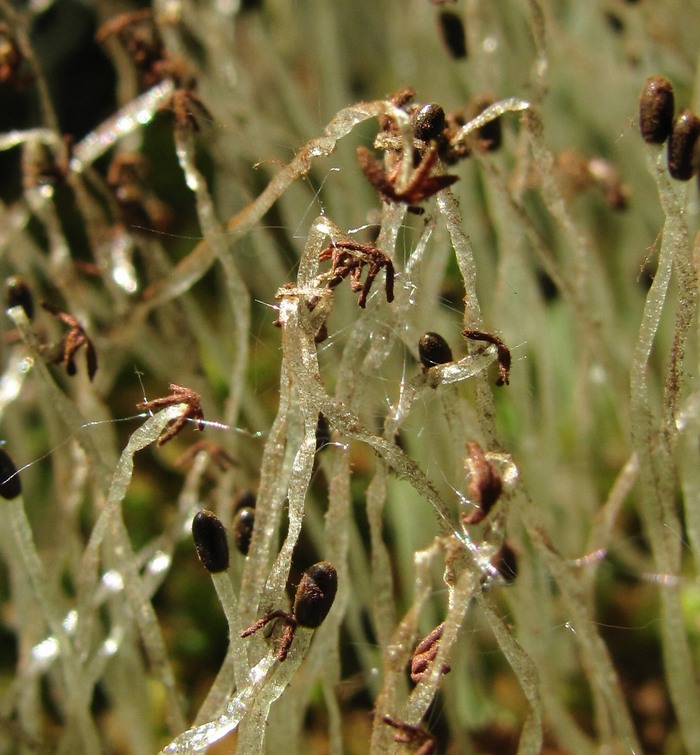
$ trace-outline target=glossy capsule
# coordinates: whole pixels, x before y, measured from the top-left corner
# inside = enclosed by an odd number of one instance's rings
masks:
[[[12,276],[7,278],[5,285],[5,301],[8,309],[18,306],[22,307],[28,319],[33,319],[34,313],[34,306],[32,293],[26,281],[19,276]]]
[[[427,332],[419,339],[418,348],[420,361],[426,370],[436,365],[448,363],[453,361],[453,356],[450,347],[444,338],[440,334],[433,332]]]
[[[238,511],[244,508],[255,508],[256,504],[256,496],[254,492],[248,490],[241,494],[234,504],[234,511]]]
[[[669,80],[661,76],[652,76],[647,79],[639,101],[639,122],[641,135],[645,142],[652,144],[662,144],[668,137],[672,130],[674,110],[674,95],[673,88]]]
[[[212,511],[202,510],[195,515],[192,524],[192,533],[198,557],[206,569],[211,573],[219,573],[227,570],[229,563],[229,550],[226,529],[220,519]]]
[[[694,174],[697,168],[694,152],[700,136],[700,119],[689,110],[685,110],[675,119],[668,143],[668,167],[670,175],[675,179],[683,181],[689,180]]]
[[[313,565],[306,570],[296,590],[293,612],[294,618],[299,625],[309,628],[316,628],[321,625],[327,616],[333,604],[337,590],[337,573],[335,567],[326,560]]]
[[[4,450],[0,448],[0,496],[8,500],[12,500],[21,494],[21,485],[20,478],[15,465],[11,458]]]
[[[450,11],[441,11],[438,17],[439,28],[444,43],[451,56],[456,59],[462,59],[467,56],[466,37],[463,22],[459,15]]]
[[[330,426],[327,420],[323,414],[319,412],[316,433],[316,451],[317,453],[331,444],[332,439]]]
[[[414,136],[423,141],[429,141],[439,139],[445,129],[446,123],[445,113],[442,107],[436,103],[429,103],[420,108],[413,116]]]
[[[255,521],[255,509],[251,507],[247,506],[238,510],[234,518],[232,525],[232,530],[234,542],[238,551],[244,555],[248,554],[253,533]]]
[[[487,459],[481,447],[475,442],[467,442],[467,449],[468,454],[465,463],[470,478],[469,485],[469,494],[474,506],[472,510],[461,517],[462,522],[466,525],[478,524],[486,518],[502,493],[502,480],[497,471]]]
[[[501,548],[493,558],[492,563],[498,570],[504,582],[510,584],[516,579],[518,571],[517,554],[511,546],[504,542]]]

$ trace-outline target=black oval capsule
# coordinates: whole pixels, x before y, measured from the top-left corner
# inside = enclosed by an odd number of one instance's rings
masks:
[[[685,181],[689,180],[695,174],[696,166],[694,160],[694,150],[700,136],[700,119],[689,110],[685,110],[675,119],[668,143],[668,166],[670,175],[675,179]]]
[[[444,110],[438,103],[429,103],[420,108],[413,116],[414,136],[418,139],[425,141],[437,140],[442,134],[446,125],[446,119]]]
[[[639,124],[642,137],[646,143],[662,144],[668,137],[673,126],[674,104],[674,94],[671,82],[663,76],[652,76],[647,79],[640,98],[639,107]]]
[[[4,450],[0,448],[0,496],[8,500],[18,497],[21,493],[21,484],[19,475],[16,466],[10,457]]]
[[[317,628],[324,621],[332,606],[337,590],[337,573],[335,567],[326,560],[312,565],[304,574],[296,591],[293,609],[293,616],[299,625],[310,628]]]
[[[243,507],[237,511],[232,524],[233,537],[237,550],[244,555],[248,554],[253,533],[255,518],[255,509],[251,507]]]
[[[501,576],[506,583],[511,583],[516,579],[518,571],[517,554],[511,546],[504,542],[501,548],[493,559],[493,564],[498,570]]]
[[[19,276],[12,276],[7,278],[5,285],[5,300],[8,308],[19,306],[23,308],[28,319],[33,319],[34,313],[34,307],[32,293],[26,281]]]
[[[197,513],[193,519],[192,526],[192,533],[198,557],[206,569],[211,573],[217,573],[225,571],[229,564],[229,549],[226,528],[217,516],[212,511],[202,510]]]
[[[458,59],[467,57],[466,37],[463,22],[459,15],[450,11],[441,11],[438,17],[439,27],[444,44],[453,58]]]
[[[423,366],[427,369],[439,364],[444,364],[453,361],[453,356],[450,348],[448,344],[440,334],[433,332],[426,332],[420,339],[418,345],[419,357]]]
[[[325,416],[321,413],[319,413],[316,431],[316,451],[317,453],[326,447],[331,444],[331,429]]]
[[[237,500],[234,505],[234,511],[236,512],[244,508],[250,508],[254,509],[256,506],[256,494],[249,490],[241,494]]]

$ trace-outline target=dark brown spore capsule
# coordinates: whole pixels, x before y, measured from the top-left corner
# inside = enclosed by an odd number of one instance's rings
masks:
[[[648,143],[662,144],[668,137],[672,130],[674,110],[674,97],[673,88],[669,80],[661,76],[652,76],[647,79],[640,98],[639,109],[639,121],[642,138]]]
[[[608,26],[614,34],[621,34],[624,30],[624,23],[620,16],[612,12],[606,12],[604,16]]]
[[[443,622],[432,630],[417,646],[411,658],[411,680],[417,684],[425,676],[438,653],[439,649],[439,644],[443,634],[445,624]],[[451,671],[451,667],[447,664],[443,664],[441,668],[441,673],[446,674]]]
[[[497,117],[479,128],[474,132],[478,146],[487,151],[494,151],[499,149],[502,144],[502,131],[501,118]],[[476,97],[470,104],[469,109],[471,119],[478,116],[495,102],[494,98],[487,96]]]
[[[238,551],[244,555],[248,554],[253,532],[255,520],[255,509],[250,507],[245,507],[238,510],[234,518],[232,525],[233,538]]]
[[[12,500],[21,494],[21,485],[20,478],[15,465],[11,458],[4,450],[0,448],[0,496],[8,500]]]
[[[470,476],[469,487],[470,496],[475,506],[471,511],[461,517],[462,522],[466,525],[478,524],[486,518],[494,505],[498,500],[502,492],[502,479],[494,467],[487,459],[479,444],[475,442],[467,442],[468,455],[465,464]]]
[[[438,18],[440,32],[445,45],[453,58],[460,59],[467,57],[466,37],[463,22],[459,15],[450,11],[440,11]]]
[[[5,300],[8,308],[19,306],[23,308],[28,319],[33,319],[34,313],[34,306],[32,293],[26,281],[22,278],[18,276],[12,276],[7,278],[5,286]]]
[[[192,524],[192,533],[198,557],[206,569],[211,573],[218,573],[227,570],[229,563],[229,551],[226,528],[216,515],[212,511],[202,510],[195,515]]]
[[[321,413],[319,413],[316,431],[316,451],[317,453],[326,447],[331,444],[331,429],[325,416]]]
[[[440,334],[433,332],[426,332],[420,339],[418,344],[419,356],[421,363],[426,370],[438,364],[444,364],[453,361],[453,356],[450,348],[446,341]]]
[[[429,103],[420,108],[413,117],[414,133],[415,137],[423,141],[429,141],[439,139],[445,128],[446,124],[445,113],[442,107],[436,103]]]
[[[694,151],[700,135],[700,119],[689,110],[685,110],[675,119],[668,143],[668,166],[670,175],[675,179],[685,181],[689,180],[695,174],[696,166],[694,159]]]
[[[518,570],[517,561],[517,555],[511,546],[504,542],[501,548],[495,556],[492,563],[498,570],[501,576],[506,583],[511,583],[516,579]]]
[[[236,501],[234,507],[234,511],[237,512],[244,508],[256,508],[256,494],[249,490],[240,495]]]
[[[310,628],[317,628],[324,621],[332,606],[337,590],[337,572],[333,565],[326,561],[313,564],[304,574],[296,591],[293,612],[293,616],[299,625]]]

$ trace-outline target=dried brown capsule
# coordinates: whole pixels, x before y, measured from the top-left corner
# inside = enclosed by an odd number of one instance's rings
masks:
[[[424,368],[428,369],[436,365],[448,363],[453,361],[453,356],[450,348],[447,342],[440,334],[433,332],[427,332],[420,337],[418,345],[419,357]]]
[[[395,742],[408,745],[416,755],[431,755],[435,752],[436,746],[436,740],[431,734],[421,727],[402,722],[388,715],[382,717],[383,722],[397,730],[397,732],[394,737]]]
[[[5,285],[5,299],[8,309],[17,306],[22,307],[28,319],[33,319],[34,313],[34,305],[31,291],[26,281],[22,278],[18,276],[12,276],[7,278]]]
[[[226,529],[220,519],[212,511],[202,510],[195,515],[192,524],[192,533],[198,557],[206,569],[211,573],[219,573],[227,570],[229,563],[229,550]]]
[[[10,500],[18,497],[21,493],[21,481],[16,466],[8,454],[0,447],[0,497]]]
[[[340,284],[346,277],[350,277],[351,290],[359,292],[358,305],[362,308],[366,308],[366,302],[372,285],[381,268],[385,268],[385,290],[387,302],[392,302],[394,297],[394,280],[395,274],[392,260],[373,245],[351,241],[339,241],[320,252],[319,261],[332,260],[332,266],[331,271],[333,275],[326,286],[331,289]],[[360,279],[364,265],[368,268],[364,285]]]
[[[238,510],[233,520],[232,527],[233,537],[237,550],[244,555],[248,554],[250,545],[252,538],[255,520],[255,509],[247,506]]]
[[[438,175],[432,175],[432,169],[436,164],[439,156],[438,145],[434,144],[425,154],[411,175],[407,184],[403,189],[398,189],[395,184],[399,174],[396,168],[389,174],[379,165],[370,151],[363,147],[359,147],[357,151],[358,161],[362,170],[366,177],[379,193],[384,202],[405,203],[411,205],[421,202],[459,180],[459,176],[442,174]]]
[[[456,59],[461,59],[467,57],[466,37],[463,22],[459,15],[450,11],[441,11],[438,17],[439,27],[444,44],[451,56]]]
[[[439,139],[443,132],[446,126],[445,113],[442,107],[436,103],[429,103],[420,108],[413,116],[414,135],[416,138],[426,142]]]
[[[645,142],[650,143],[662,144],[668,137],[672,129],[674,109],[674,95],[673,88],[669,80],[661,76],[652,76],[647,79],[640,98],[639,109],[639,122],[641,134]]]
[[[138,403],[137,408],[141,410],[152,410],[180,404],[184,404],[186,408],[181,415],[170,423],[158,439],[157,445],[161,446],[176,436],[184,427],[188,420],[193,420],[197,429],[203,431],[205,426],[203,411],[201,407],[201,397],[194,390],[175,384],[170,384],[171,395],[147,401]]]
[[[496,345],[499,374],[496,385],[500,386],[509,384],[509,376],[511,365],[511,356],[510,351],[504,342],[499,338],[493,334],[480,331],[467,329],[462,331],[462,335],[471,340],[483,341],[491,344]]]
[[[413,682],[417,684],[428,672],[431,665],[437,655],[439,648],[439,643],[443,634],[445,624],[443,622],[436,627],[424,638],[420,642],[417,646],[411,658],[411,678]],[[450,673],[451,667],[443,662],[440,673],[445,674]]]
[[[700,135],[700,119],[689,110],[685,110],[675,119],[668,143],[668,166],[670,175],[675,179],[685,181],[689,180],[695,173],[697,166],[694,160],[694,151]]]
[[[48,302],[41,302],[43,308],[69,327],[69,330],[64,337],[61,352],[54,361],[54,363],[63,363],[66,367],[67,374],[72,377],[78,372],[75,363],[75,355],[80,348],[85,347],[87,371],[89,379],[93,380],[98,367],[96,350],[91,340],[87,335],[82,325],[69,313],[63,312]]]
[[[464,462],[470,477],[469,486],[469,495],[475,506],[468,514],[464,514],[461,519],[465,525],[477,524],[484,520],[502,493],[502,482],[500,476],[488,460],[478,443],[470,442],[467,445],[468,456]]]
[[[278,609],[270,612],[241,633],[242,638],[248,637],[261,629],[274,619],[284,619],[285,628],[279,643],[277,658],[281,663],[287,657],[297,626],[315,629],[324,621],[332,606],[337,590],[337,573],[335,567],[326,560],[313,565],[306,570],[297,588],[292,613]]]
[[[167,55],[158,27],[153,18],[153,12],[149,9],[122,13],[105,23],[97,30],[96,39],[99,43],[103,43],[110,37],[116,37],[121,45],[136,68],[141,88],[146,89],[159,82],[163,78],[158,67],[165,59]]]

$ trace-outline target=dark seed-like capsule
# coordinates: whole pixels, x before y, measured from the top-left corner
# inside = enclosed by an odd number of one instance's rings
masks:
[[[670,175],[675,179],[685,181],[689,180],[694,174],[697,167],[694,160],[694,151],[700,135],[700,119],[689,110],[685,110],[675,119],[668,143],[668,166]]]
[[[444,110],[438,103],[429,103],[420,108],[413,117],[414,133],[415,137],[423,141],[429,141],[439,139],[445,128],[446,123]]]
[[[463,23],[459,15],[450,11],[441,11],[438,17],[439,26],[442,38],[446,47],[453,58],[458,59],[467,57],[466,37]]]
[[[18,497],[21,493],[21,485],[20,478],[15,465],[11,458],[4,450],[0,448],[0,496],[8,500]]]
[[[234,518],[232,526],[233,537],[237,550],[244,555],[248,554],[253,532],[255,520],[255,509],[250,507],[245,507],[238,510]]]
[[[6,279],[5,290],[5,299],[8,309],[19,305],[23,308],[28,319],[32,319],[34,315],[34,309],[33,298],[29,287],[26,281],[22,278],[18,276],[12,276]]]
[[[324,621],[332,606],[337,590],[337,572],[333,565],[326,561],[315,563],[307,569],[302,578],[296,591],[293,611],[293,615],[299,625],[310,628],[317,628]]]
[[[413,682],[417,684],[426,674],[437,655],[439,650],[439,644],[443,634],[445,624],[443,622],[432,630],[417,646],[411,659],[411,678]],[[443,664],[441,668],[441,673],[446,674],[451,671],[451,667],[447,664]]]
[[[237,512],[244,508],[256,508],[256,494],[249,490],[241,494],[237,500],[234,506],[234,511]]]
[[[612,12],[606,12],[604,16],[609,28],[616,34],[621,34],[624,30],[624,23],[620,16]]]
[[[465,465],[470,475],[469,488],[470,496],[476,507],[468,513],[462,515],[461,520],[466,525],[477,524],[484,520],[502,493],[502,479],[494,467],[487,459],[479,444],[475,442],[467,442],[468,455],[465,461]]]
[[[497,568],[503,579],[506,583],[511,583],[516,579],[518,570],[517,563],[517,555],[511,546],[504,542],[501,548],[495,556],[492,563]]]
[[[652,76],[647,79],[640,98],[639,109],[639,120],[641,135],[645,142],[650,143],[662,144],[668,137],[672,130],[674,110],[674,95],[673,88],[669,80],[661,76]]]
[[[229,551],[226,528],[217,516],[212,511],[202,510],[195,515],[192,524],[192,533],[198,557],[206,569],[211,573],[217,573],[225,571],[229,564]]]
[[[327,446],[331,444],[331,429],[325,417],[322,413],[319,413],[316,431],[316,451],[317,453]]]
[[[497,117],[479,128],[475,132],[476,138],[479,146],[487,151],[494,151],[500,148],[502,144],[502,131],[501,118]],[[489,107],[495,103],[493,98],[486,96],[476,97],[470,104],[469,109],[472,118],[476,117]]]
[[[422,365],[427,369],[439,364],[444,364],[453,361],[453,356],[450,348],[446,341],[440,334],[433,332],[426,332],[420,339],[418,344],[419,356]]]

